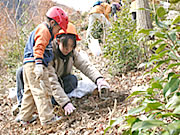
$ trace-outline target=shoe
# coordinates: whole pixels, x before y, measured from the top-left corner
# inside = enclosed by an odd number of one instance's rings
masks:
[[[13,106],[12,111],[13,116],[17,116],[17,115],[19,112],[19,105],[17,104]]]
[[[20,122],[22,125],[26,125],[32,123],[36,120],[38,116],[37,115],[33,115],[31,119],[28,121],[24,121],[20,119],[20,115],[18,115],[15,120],[16,122]]]
[[[20,115],[19,115],[15,118],[15,122],[20,122],[21,120],[20,119]]]
[[[45,122],[41,124],[43,126],[53,124],[62,119],[62,117],[56,116],[55,116],[49,121]]]

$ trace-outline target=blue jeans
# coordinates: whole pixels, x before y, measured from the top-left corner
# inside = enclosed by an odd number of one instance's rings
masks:
[[[16,72],[16,79],[17,91],[17,95],[18,105],[20,108],[22,100],[24,91],[24,87],[23,74],[23,67],[20,67]],[[76,76],[74,75],[70,75],[72,74],[68,75],[64,77],[61,78],[63,82],[63,84],[61,84],[61,82],[59,81],[61,86],[63,86],[65,93],[67,94],[71,92],[77,87],[78,81]],[[58,105],[58,104],[55,100],[53,96],[52,95],[51,101],[53,105]]]
[[[17,95],[18,107],[22,106],[21,105],[23,95],[24,91],[24,87],[23,76],[23,67],[19,67],[16,72],[16,81],[17,91]]]

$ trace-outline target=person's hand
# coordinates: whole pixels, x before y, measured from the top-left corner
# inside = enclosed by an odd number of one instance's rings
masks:
[[[98,90],[101,91],[101,89],[109,89],[110,87],[110,86],[103,78],[99,78],[97,81]]]
[[[64,107],[65,115],[69,115],[76,109],[73,105],[72,103],[69,103]]]
[[[34,70],[34,72],[36,76],[36,80],[40,79],[43,75],[43,64],[36,64]]]

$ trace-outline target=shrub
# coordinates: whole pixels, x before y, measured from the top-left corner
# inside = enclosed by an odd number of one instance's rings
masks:
[[[180,77],[179,71],[180,59],[179,53],[180,45],[180,41],[178,37],[178,34],[180,31],[179,25],[180,21],[180,16],[178,16],[172,20],[166,20],[162,21],[161,18],[166,15],[166,10],[162,7],[157,9],[155,17],[157,27],[153,30],[149,31],[150,30],[142,30],[138,32],[147,35],[155,35],[155,41],[151,44],[151,48],[158,44],[157,49],[146,64],[147,66],[151,65],[152,67],[151,71],[147,73],[151,75],[156,74],[150,82],[149,87],[145,90],[137,90],[130,95],[126,100],[134,96],[137,96],[134,100],[136,104],[135,108],[128,111],[128,114],[119,118],[115,120],[110,120],[110,125],[106,128],[105,132],[110,128],[116,125],[121,123],[120,129],[122,130],[121,126],[122,127],[127,127],[123,131],[123,135],[139,135],[137,134],[146,135],[152,135],[156,134],[167,135],[176,135],[180,133],[180,81],[179,77]],[[160,74],[157,77],[157,72]]]
[[[140,47],[138,45],[138,39],[136,35],[136,22],[131,19],[131,14],[130,16],[128,7],[123,7],[119,13],[118,11],[118,16],[119,16],[118,20],[112,24],[112,29],[110,30],[106,39],[106,43],[104,47],[105,55],[107,58],[111,59],[112,63],[111,62],[112,68],[115,72],[115,74],[121,72],[126,72],[135,68],[139,62],[142,54]]]

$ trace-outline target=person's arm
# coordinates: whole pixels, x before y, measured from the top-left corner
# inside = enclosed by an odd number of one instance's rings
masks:
[[[35,33],[35,38],[34,36],[35,44],[33,48],[33,51],[36,64],[42,64],[43,55],[46,47],[49,43],[50,38],[51,40],[51,35],[47,27],[43,24],[41,24],[37,29]]]
[[[34,38],[35,44],[33,48],[34,57],[35,61],[35,65],[34,72],[36,75],[36,79],[41,79],[41,78],[43,74],[43,55],[46,47],[49,43],[49,41],[51,37],[51,35],[49,31],[45,25],[43,24],[41,24],[37,29],[35,33],[35,37]]]
[[[83,57],[82,54],[81,54],[78,52],[74,51],[74,66],[78,69],[90,79],[98,86],[98,90],[102,90],[100,89],[105,88],[109,89],[110,87],[110,86],[105,80],[98,70],[92,65],[88,58],[88,55],[87,57]]]
[[[80,53],[76,51],[74,51],[74,66],[78,69],[86,76],[94,82],[96,83],[97,79],[99,78],[103,78],[103,77],[100,73],[95,67],[89,60],[89,59],[85,57]]]
[[[52,65],[53,62],[51,62],[51,64],[50,62],[48,66],[49,74],[49,80],[51,84],[52,92],[53,95],[57,103],[62,107],[64,107],[68,102],[69,104],[70,100],[69,98],[64,91],[64,90],[61,86],[58,80],[58,78],[55,72],[55,70],[53,66]]]
[[[58,80],[58,78],[55,72],[55,70],[53,66],[51,65],[53,65],[53,61],[48,65],[49,75],[49,80],[51,84],[52,92],[53,97],[54,97],[56,102],[64,109],[65,113],[65,115],[69,115],[76,109],[73,104],[72,104],[70,100],[64,91],[64,90],[61,86]]]

